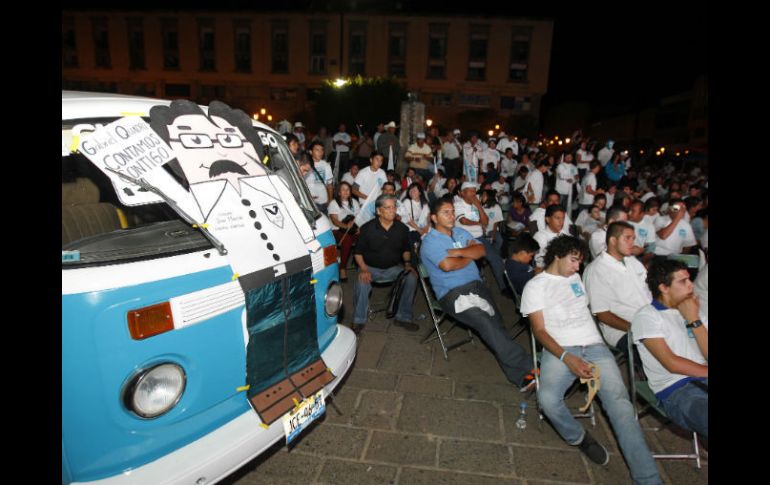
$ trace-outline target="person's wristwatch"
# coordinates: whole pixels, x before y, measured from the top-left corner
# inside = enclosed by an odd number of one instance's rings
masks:
[[[700,319],[696,319],[696,320],[686,324],[686,328],[691,329],[697,328],[703,325],[703,323]]]

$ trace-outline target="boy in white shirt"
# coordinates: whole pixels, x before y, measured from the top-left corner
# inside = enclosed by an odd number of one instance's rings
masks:
[[[634,483],[662,483],[654,461],[640,428],[621,375],[614,358],[602,339],[590,313],[585,289],[577,272],[586,253],[585,243],[573,236],[559,236],[549,244],[545,258],[545,270],[530,280],[524,288],[521,306],[522,315],[529,317],[533,334],[543,346],[538,403],[560,436],[571,445],[576,445],[594,464],[607,465],[610,454],[577,421],[564,402],[564,394],[576,378],[594,378],[594,366],[598,367],[601,383],[598,393],[602,406],[607,414],[629,468]]]

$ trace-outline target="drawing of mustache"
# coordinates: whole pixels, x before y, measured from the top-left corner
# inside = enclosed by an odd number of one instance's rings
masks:
[[[209,170],[209,177],[213,178],[219,175],[230,172],[236,173],[244,175],[250,175],[243,167],[236,163],[230,160],[219,160],[212,163]]]

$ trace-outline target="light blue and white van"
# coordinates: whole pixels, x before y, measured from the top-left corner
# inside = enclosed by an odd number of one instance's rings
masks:
[[[350,369],[357,350],[354,332],[336,323],[342,300],[335,243],[329,220],[317,210],[282,137],[266,125],[252,122],[260,137],[271,140],[268,173],[281,179],[292,195],[288,214],[302,214],[320,248],[308,254],[313,265],[302,273],[279,274],[256,285],[248,319],[244,293],[228,261],[227,248],[185,219],[166,202],[124,205],[125,197],[135,195],[129,188],[119,188],[76,148],[102,126],[127,116],[149,120],[150,108],[170,101],[121,95],[62,91],[62,483],[202,484],[218,482],[281,439],[291,439],[324,410],[324,401]],[[289,354],[300,333],[313,335],[312,348],[299,357]],[[143,187],[136,194],[154,197]],[[267,368],[271,371],[259,377],[253,376]]]

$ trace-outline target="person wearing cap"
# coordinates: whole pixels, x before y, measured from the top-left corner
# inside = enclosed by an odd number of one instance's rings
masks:
[[[385,160],[384,164],[387,168],[390,154],[391,149],[393,154],[394,169],[399,159],[400,145],[398,138],[395,134],[397,126],[395,122],[391,121],[385,125],[386,132],[380,135],[376,144],[376,151],[381,152]]]
[[[447,133],[446,139],[442,145],[442,155],[445,172],[447,178],[459,178],[462,167],[462,145],[459,140],[460,130],[456,129]]]
[[[472,132],[468,141],[463,144],[463,159],[464,157],[463,172],[467,181],[472,182],[475,184],[478,178],[480,164],[483,162],[485,149],[485,145],[479,139],[477,133]]]
[[[476,194],[477,188],[476,183],[466,181],[461,185],[460,196],[454,199],[454,208],[457,227],[462,228],[473,236],[476,240],[484,245],[486,252],[484,257],[489,263],[498,286],[501,292],[506,295],[510,292],[505,283],[503,274],[504,264],[499,253],[491,242],[485,236],[485,230],[489,223],[489,218]]]
[[[426,142],[426,134],[421,132],[416,134],[416,139],[415,143],[409,146],[405,155],[405,159],[409,164],[409,168],[414,169],[417,174],[427,183],[433,176],[432,163],[432,152],[431,148]]]
[[[305,151],[306,148],[305,144],[306,138],[304,131],[305,126],[300,122],[295,122],[294,127],[293,134],[297,137],[300,147],[301,151]]]

